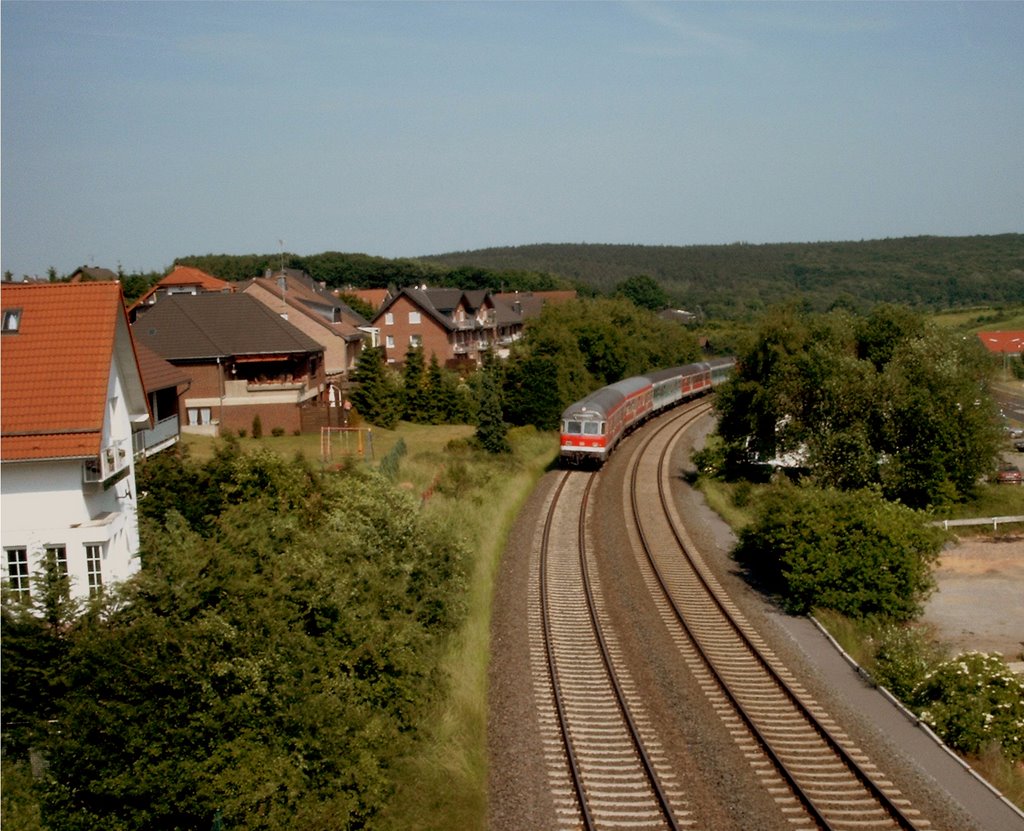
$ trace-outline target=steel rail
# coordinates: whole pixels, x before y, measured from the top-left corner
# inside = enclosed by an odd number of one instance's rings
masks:
[[[697,561],[669,513],[669,499],[665,492],[664,479],[661,475],[672,441],[660,451],[658,462],[658,491],[670,530],[702,588],[730,629],[770,679],[841,762],[887,813],[901,830],[918,831],[918,827],[849,754],[838,740],[814,715],[737,622],[703,572],[706,566]],[[657,435],[677,426],[679,432],[706,412],[710,405],[705,402],[659,426],[647,436],[636,454],[630,476],[632,505],[636,528],[654,575],[677,621],[700,654],[705,664],[718,681],[721,691],[733,705],[736,711],[815,822],[828,830],[834,827],[806,791],[751,715],[730,689],[726,680],[683,615],[653,554],[649,540],[641,522],[637,497],[640,458]]]
[[[596,826],[588,805],[579,767],[568,725],[568,718],[562,694],[554,648],[549,603],[548,581],[546,577],[549,542],[552,525],[558,500],[570,474],[566,471],[557,485],[546,519],[542,539],[540,563],[540,579],[541,611],[545,649],[557,716],[575,793],[586,831],[594,831]]]
[[[637,782],[644,781],[650,789],[662,819],[658,826],[675,831],[681,831],[655,767],[641,737],[640,730],[630,710],[626,693],[614,667],[609,644],[600,622],[591,574],[587,561],[587,510],[591,492],[597,479],[597,474],[567,474],[559,482],[548,510],[541,542],[540,587],[545,648],[548,670],[560,732],[583,825],[588,830],[597,828],[599,823],[590,806],[591,801],[568,713],[568,702],[560,680],[550,599],[548,556],[552,527],[562,492],[571,475],[586,475],[587,479],[580,503],[576,526],[578,563],[590,632],[606,680],[614,695],[614,704],[631,749],[639,763]]]
[[[629,710],[625,694],[611,661],[610,651],[598,617],[586,557],[586,535],[585,531],[586,511],[592,486],[597,477],[592,475],[588,482],[581,505],[578,530],[580,563],[587,603],[592,625],[600,648],[601,656],[611,683],[615,691],[619,709],[628,727],[628,731],[635,750],[638,755],[661,810],[672,831],[680,831],[653,764],[640,738],[639,729]]]

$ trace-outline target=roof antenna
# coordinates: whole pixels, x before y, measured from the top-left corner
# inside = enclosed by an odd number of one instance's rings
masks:
[[[281,253],[280,257],[281,265],[278,280],[278,284],[281,290],[282,310],[281,317],[286,320],[288,319],[288,313],[286,301],[286,279],[284,271],[283,248],[283,240],[279,240],[279,244],[281,248]]]

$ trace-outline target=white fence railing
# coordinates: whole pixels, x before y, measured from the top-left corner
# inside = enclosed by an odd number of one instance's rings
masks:
[[[956,526],[965,526],[990,525],[996,530],[1000,524],[1020,523],[1024,523],[1024,516],[1003,516],[999,517],[978,518],[962,519],[950,519],[933,522],[932,525],[941,526],[945,529]]]

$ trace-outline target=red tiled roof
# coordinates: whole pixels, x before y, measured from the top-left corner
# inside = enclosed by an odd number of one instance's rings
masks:
[[[377,289],[347,289],[337,290],[336,293],[346,295],[350,295],[369,303],[375,311],[380,309],[383,305],[391,296],[389,291],[385,288]]]
[[[1016,355],[1024,351],[1024,331],[993,331],[991,332],[979,332],[978,336],[981,342],[992,353]]]
[[[155,300],[155,296],[169,288],[179,286],[195,286],[204,292],[232,292],[236,289],[233,283],[224,281],[193,267],[181,266],[176,266],[173,270],[150,288],[130,305],[128,310],[131,321],[136,319],[138,312],[150,306]]]
[[[187,285],[197,285],[206,291],[221,291],[233,289],[232,283],[220,279],[206,273],[197,268],[178,265],[171,272],[155,284],[160,287]]]
[[[2,400],[1,455],[4,461],[98,455],[100,447],[117,326],[124,313],[120,284],[116,282],[84,282],[80,283],[2,284],[0,300],[4,312],[20,310],[18,331],[4,331],[0,338],[0,396]]]

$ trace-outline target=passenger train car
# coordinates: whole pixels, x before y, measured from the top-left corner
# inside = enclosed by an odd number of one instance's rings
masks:
[[[628,378],[600,389],[571,405],[562,413],[560,458],[564,464],[577,465],[588,462],[601,465],[624,436],[639,424],[682,401],[705,394],[727,378],[735,363],[734,358],[720,358],[704,362],[661,370],[645,375]]]

